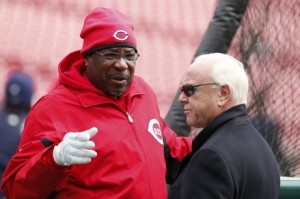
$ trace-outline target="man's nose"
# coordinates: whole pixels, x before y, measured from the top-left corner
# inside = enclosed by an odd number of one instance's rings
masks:
[[[178,100],[180,103],[184,103],[188,101],[188,97],[182,92],[180,92],[180,94],[178,98]]]
[[[117,59],[114,65],[114,66],[120,70],[124,70],[128,69],[128,65],[126,61],[123,57],[124,56],[120,56],[118,60]]]

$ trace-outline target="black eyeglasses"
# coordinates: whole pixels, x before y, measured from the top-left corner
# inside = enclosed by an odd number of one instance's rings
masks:
[[[122,53],[118,53],[110,52],[104,53],[97,51],[94,52],[99,55],[105,59],[105,60],[110,61],[114,61],[118,60],[122,57],[124,60],[129,61],[136,61],[140,55],[138,53],[134,52]]]
[[[182,86],[181,88],[181,92],[182,92],[188,97],[192,97],[190,96],[194,95],[195,91],[196,91],[196,87],[198,87],[210,85],[217,85],[221,86],[220,85],[219,83],[208,83],[204,84],[194,85],[190,85]]]

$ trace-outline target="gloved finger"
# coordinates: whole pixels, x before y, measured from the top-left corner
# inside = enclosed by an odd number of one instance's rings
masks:
[[[86,157],[90,158],[95,157],[97,156],[97,152],[93,150],[81,149],[69,148],[67,154],[68,152],[68,156],[75,157]]]
[[[86,156],[86,158],[78,157],[72,157],[72,160],[71,158],[70,162],[67,163],[72,164],[83,164],[90,163],[91,162],[91,158],[87,158]]]
[[[69,132],[66,134],[65,135],[63,139],[63,141],[67,142],[75,140],[77,140],[77,138],[79,134],[80,133],[73,132]]]
[[[97,133],[98,132],[98,128],[94,127],[92,127],[88,132],[90,136],[90,138],[94,137]]]
[[[93,127],[81,133],[82,134],[88,134],[89,135],[89,139],[90,139],[96,135],[98,131],[99,130],[95,127]]]
[[[81,149],[91,149],[95,147],[95,143],[92,141],[82,141],[74,140],[71,142],[69,142],[69,146],[74,148]]]
[[[98,131],[99,130],[95,127],[93,127],[85,131],[77,133],[75,137],[74,138],[74,139],[84,141],[86,141],[95,136]]]
[[[64,136],[63,141],[66,143],[71,143],[75,141],[84,141],[84,142],[89,140],[90,136],[87,134],[83,134],[80,132],[70,132],[68,133]]]

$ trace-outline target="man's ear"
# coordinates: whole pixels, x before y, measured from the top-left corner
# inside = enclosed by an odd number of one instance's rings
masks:
[[[222,85],[220,89],[219,96],[220,98],[219,99],[218,106],[223,106],[230,100],[231,96],[231,91],[230,87],[226,84],[224,85]]]
[[[85,67],[88,67],[88,61],[85,57],[84,61],[85,63]]]

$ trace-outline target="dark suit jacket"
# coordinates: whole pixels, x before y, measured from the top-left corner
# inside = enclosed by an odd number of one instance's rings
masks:
[[[248,117],[245,105],[238,105],[228,110],[220,115],[198,134],[193,141],[192,152],[183,159],[176,181],[170,188],[169,199],[277,199],[279,195],[280,183],[280,176],[276,160],[269,146],[262,136],[257,132]]]

